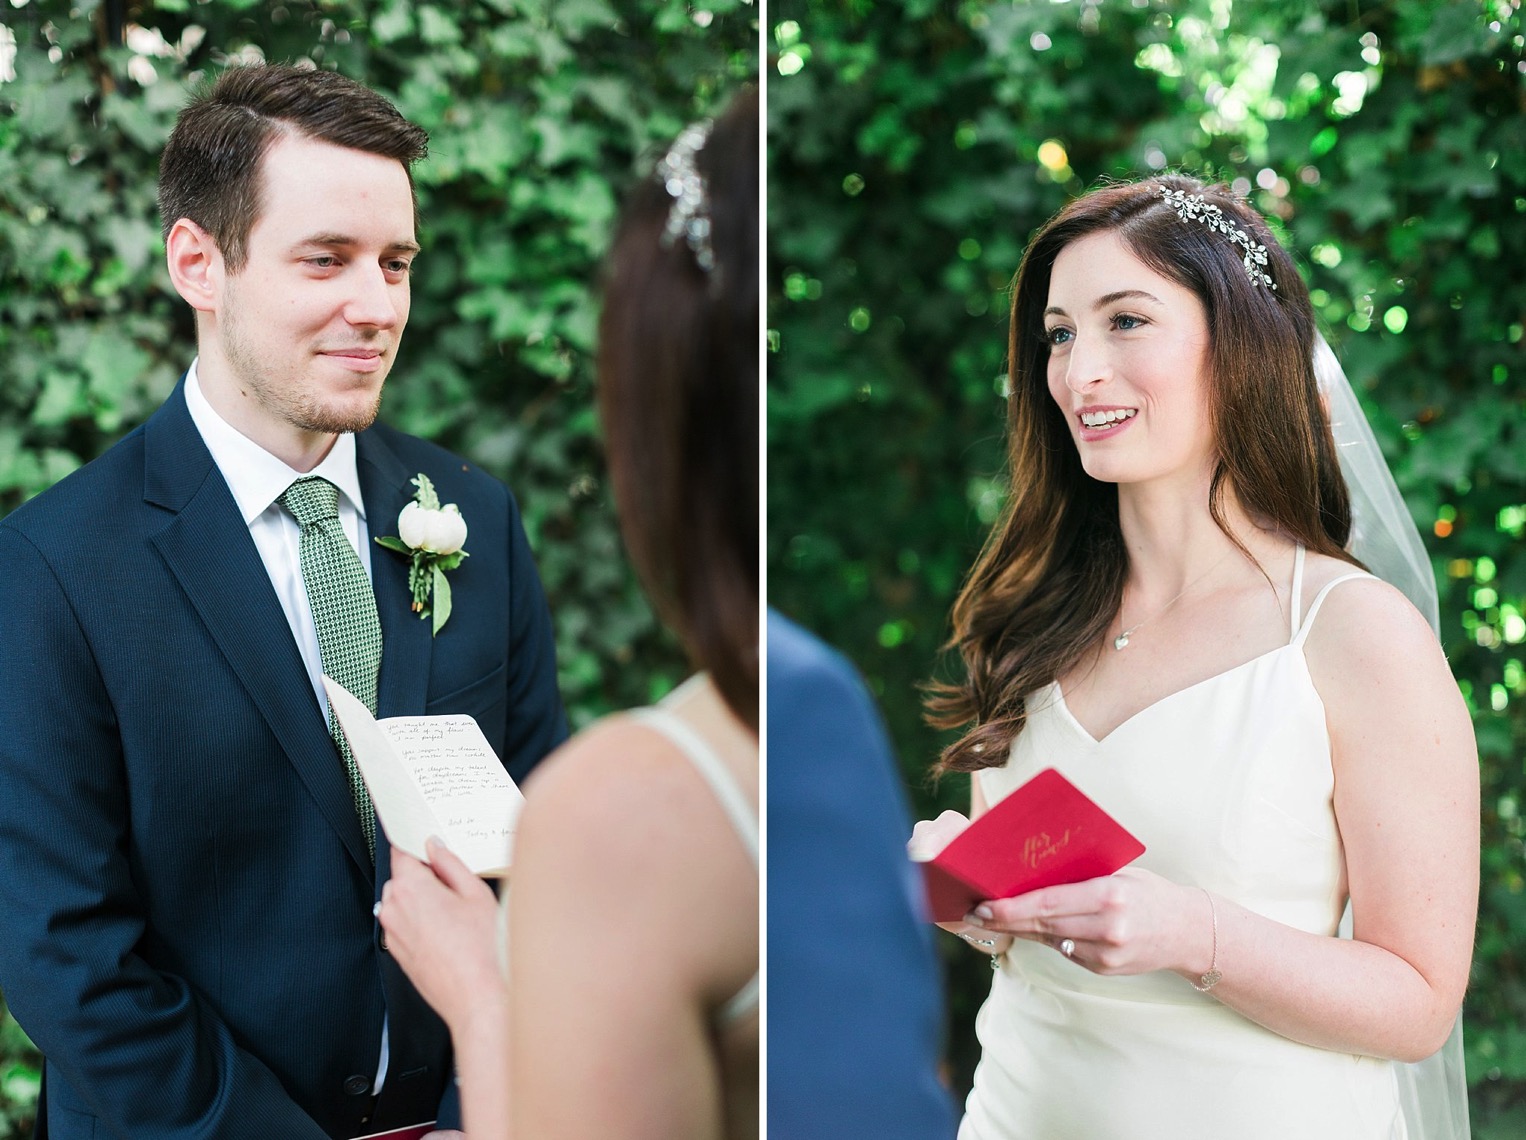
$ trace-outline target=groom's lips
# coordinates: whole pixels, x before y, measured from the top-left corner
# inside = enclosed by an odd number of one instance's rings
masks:
[[[383,350],[375,348],[348,348],[342,349],[320,350],[319,355],[327,358],[353,371],[367,373],[377,371],[385,362],[386,354]]]

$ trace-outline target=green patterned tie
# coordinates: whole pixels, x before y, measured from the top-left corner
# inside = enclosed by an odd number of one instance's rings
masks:
[[[356,552],[344,532],[337,513],[338,488],[326,479],[312,475],[295,481],[279,499],[300,525],[300,565],[317,632],[323,672],[343,685],[375,714],[382,638],[373,589]],[[347,771],[355,805],[373,862],[375,854],[375,820],[370,798],[338,721],[329,708],[331,732]]]

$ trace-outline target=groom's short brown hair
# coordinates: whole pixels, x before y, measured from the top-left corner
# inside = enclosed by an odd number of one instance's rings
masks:
[[[261,203],[260,164],[275,139],[289,133],[398,160],[408,172],[412,189],[411,164],[427,154],[427,132],[409,121],[384,97],[339,73],[289,65],[258,65],[231,67],[181,111],[161,158],[158,197],[162,232],[166,237],[176,221],[186,217],[212,235],[231,272],[241,270],[247,255],[247,239],[259,215]]]

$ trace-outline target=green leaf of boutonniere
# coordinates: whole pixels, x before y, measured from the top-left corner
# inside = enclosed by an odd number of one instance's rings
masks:
[[[419,489],[414,497],[419,506],[427,510],[440,510],[440,501],[431,480],[421,472],[410,482]]]
[[[437,565],[433,568],[433,615],[434,619],[432,635],[437,635],[450,616],[452,605],[452,595],[450,585],[441,566]]]

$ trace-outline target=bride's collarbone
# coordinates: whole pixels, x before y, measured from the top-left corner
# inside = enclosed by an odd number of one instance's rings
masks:
[[[1202,615],[1163,622],[1155,629],[1139,629],[1121,650],[1114,647],[1114,629],[1077,667],[1060,680],[1061,691],[1072,716],[1098,740],[1143,711],[1176,694],[1237,669],[1288,645],[1291,632],[1286,620],[1264,613],[1257,615]]]
[[[1291,549],[1261,560],[1266,574],[1246,565],[1229,583],[1184,597],[1181,602],[1142,618],[1131,610],[1115,617],[1104,636],[1059,683],[1065,704],[1074,719],[1098,740],[1145,710],[1177,694],[1227,674],[1289,645],[1294,640],[1294,609],[1291,594],[1295,555]],[[1322,587],[1355,568],[1337,558],[1311,553],[1305,556],[1297,610],[1300,625]],[[1126,629],[1129,635],[1121,648],[1116,647],[1117,636]]]

